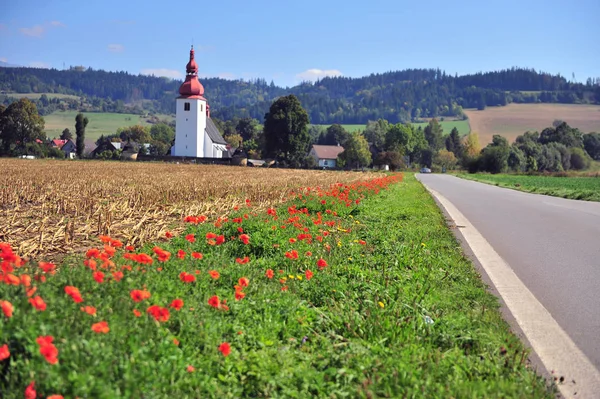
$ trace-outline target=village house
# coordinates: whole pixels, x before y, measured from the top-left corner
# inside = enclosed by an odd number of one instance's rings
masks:
[[[226,142],[210,117],[210,107],[207,100],[203,97],[205,89],[198,79],[198,66],[194,58],[194,50],[192,45],[189,62],[186,66],[186,78],[179,90],[180,95],[176,101],[176,123],[175,142],[171,150],[171,156],[180,156],[202,158],[230,158]]]
[[[65,155],[65,159],[76,159],[76,146],[72,139],[66,140],[55,139],[50,142],[49,146],[60,149]]]
[[[308,156],[312,156],[316,160],[318,167],[329,168],[335,168],[337,164],[337,159],[338,155],[344,151],[344,147],[337,145],[338,146],[328,145],[319,145],[313,144]]]

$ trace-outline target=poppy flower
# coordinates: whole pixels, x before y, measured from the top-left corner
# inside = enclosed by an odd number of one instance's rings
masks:
[[[243,258],[236,258],[236,262],[239,264],[246,264],[250,262],[249,256],[248,258],[247,256],[242,259]]]
[[[24,394],[25,399],[36,399],[37,393],[35,390],[35,386],[34,388],[35,383],[33,380],[26,388]]]
[[[135,309],[134,308],[133,312],[136,317],[140,317],[141,316],[141,312],[139,310]]]
[[[0,347],[0,362],[10,357],[10,352],[7,344],[4,344],[4,345]]]
[[[98,283],[102,283],[104,282],[104,278],[105,276],[103,272],[98,271],[93,273],[93,279]]]
[[[116,251],[117,250],[109,245],[105,245],[104,247],[104,251],[107,257],[112,257],[115,253]],[[102,257],[102,254],[101,255]]]
[[[288,286],[282,286],[281,288],[281,292],[282,291],[284,292],[288,290]]]
[[[307,280],[310,280],[313,276],[314,275],[312,271],[308,270],[305,272],[305,276]]]
[[[83,262],[85,266],[86,266],[93,271],[95,271],[97,267],[97,262],[93,259],[87,259]]]
[[[134,302],[140,302],[146,299],[150,298],[151,295],[149,291],[143,290],[136,290],[138,289],[130,291],[130,295],[131,297]]]
[[[170,231],[166,231],[168,232],[165,232],[165,236],[168,240],[169,239],[173,237],[173,235]]]
[[[186,272],[182,272],[179,276],[180,280],[184,282],[185,283],[191,283],[195,281],[196,279],[197,278],[193,275]]]
[[[99,238],[102,243],[109,243],[112,239],[111,237],[104,235],[100,235]]]
[[[102,321],[92,325],[91,330],[97,333],[101,333],[105,334],[109,332],[110,330],[107,322],[106,321]]]
[[[184,251],[180,249],[177,253],[177,257],[180,259],[185,259],[185,255],[186,255],[185,251]]]
[[[243,233],[244,231],[242,227],[238,227],[237,230],[239,233]]]
[[[31,277],[29,276],[30,275],[24,274],[20,276],[20,280],[21,284],[25,287],[29,287],[31,284]]]
[[[95,248],[90,248],[86,253],[86,257],[89,258],[99,258],[100,254],[100,253],[99,249]]]
[[[92,306],[84,306],[86,307],[81,307],[81,310],[86,313],[90,315],[95,316],[96,314],[96,308]]]
[[[206,234],[205,238],[208,240],[212,239],[216,239],[217,235],[214,233],[210,232]]]
[[[239,238],[245,245],[249,244],[250,237],[246,234],[241,234],[239,237]]]
[[[268,269],[265,274],[267,278],[272,279],[274,275],[274,273],[272,269]]]
[[[170,314],[169,310],[156,305],[152,305],[147,309],[147,313],[148,313],[154,317],[157,321],[161,322],[165,322],[169,320]]]
[[[328,266],[327,262],[322,258],[318,260],[317,263],[318,268],[322,270],[324,268]]]
[[[42,269],[44,273],[55,274],[56,270],[56,268],[55,264],[46,262],[39,262],[38,265],[38,267]]]
[[[80,292],[76,287],[72,286],[65,286],[64,290],[66,294],[72,298],[76,303],[80,303],[83,302]]]
[[[220,301],[218,296],[213,296],[209,298],[208,303],[211,307],[218,308],[220,307]]]
[[[41,355],[45,358],[48,363],[52,364],[56,364],[58,361],[57,357],[58,355],[58,349],[54,346],[53,342],[54,338],[51,336],[39,336],[36,340],[39,346],[39,351]]]
[[[244,293],[240,290],[236,290],[235,295],[235,300],[238,301],[244,298],[245,297],[245,293]]]
[[[297,239],[296,241],[296,238],[293,238],[293,237],[289,239],[289,242],[292,243],[296,243]]]
[[[307,251],[305,254],[306,257],[310,257],[312,256],[312,252],[311,251]]]
[[[185,238],[188,242],[193,243],[196,241],[195,236],[194,234],[187,234],[185,237]]]
[[[200,260],[203,258],[203,254],[201,253],[196,252],[192,252],[191,257],[192,255],[192,258]]]
[[[191,365],[188,365],[186,369],[187,372],[191,373],[195,371],[195,367]]]
[[[218,279],[220,277],[220,273],[219,272],[214,270],[211,270],[207,273],[214,279]]]
[[[128,251],[132,252],[136,249],[133,246],[129,245],[124,248]]]
[[[19,285],[21,282],[20,278],[14,275],[14,274],[9,273],[4,276],[4,280],[5,284],[10,285]]]
[[[225,238],[224,235],[219,235],[218,237],[217,235],[216,241],[216,245],[220,245],[224,243],[225,242]]]
[[[226,342],[225,342],[221,344],[218,349],[223,355],[223,356],[227,357],[230,353],[231,351],[230,344]]]
[[[35,293],[37,291],[37,287],[33,287],[31,288],[27,290],[26,289],[26,293],[27,297],[32,297]]]
[[[160,262],[164,262],[168,261],[171,255],[171,253],[162,249],[158,247],[154,247],[153,250],[153,252],[157,255],[158,259]]]
[[[249,284],[249,279],[247,277],[243,277],[238,280],[238,284],[242,287],[247,287]]]
[[[358,240],[359,244],[364,246],[365,244],[366,246],[366,242],[363,240],[359,240],[359,242]]]
[[[172,301],[172,302],[169,306],[179,311],[184,305],[184,301],[181,299],[176,299]]]
[[[173,337],[173,342],[177,347],[180,343],[180,341],[178,339],[174,338]]]
[[[113,271],[112,275],[115,281],[119,282],[124,276],[124,274],[122,272],[118,271],[114,272]]]
[[[35,296],[37,297],[31,298],[30,297],[29,301],[34,308],[39,311],[43,311],[46,310],[46,304],[40,296]]]
[[[65,398],[61,395],[55,394],[56,395],[51,395],[46,398],[48,399],[63,399]]]

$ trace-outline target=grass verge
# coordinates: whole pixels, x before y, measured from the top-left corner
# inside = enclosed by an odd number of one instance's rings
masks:
[[[494,175],[486,174],[458,174],[457,176],[463,178],[503,187],[531,193],[541,194],[571,199],[593,201],[600,201],[600,177],[566,177],[523,175],[498,174]]]
[[[5,398],[21,397],[32,380],[39,395],[61,394],[67,397],[369,397],[500,397],[553,398],[543,379],[526,366],[526,351],[500,316],[497,299],[487,292],[471,263],[464,256],[432,198],[411,174],[402,183],[390,184],[398,175],[361,184],[337,185],[325,190],[304,190],[291,204],[256,214],[251,206],[232,211],[228,219],[189,226],[185,234],[141,251],[154,255],[112,254],[118,243],[105,237],[108,247],[88,252],[87,267],[75,258],[55,271],[47,264],[19,266],[9,273],[9,265],[21,263],[4,246],[5,280],[14,284],[0,285],[0,299],[13,303],[13,317],[0,316],[0,347],[6,343],[11,355],[0,363],[0,388]],[[18,283],[7,274],[33,276],[30,288]],[[38,296],[47,304],[46,310],[35,310],[32,304]],[[81,306],[94,306],[94,315],[81,311]],[[33,285],[38,290],[28,298],[26,293]],[[53,336],[53,344],[39,336]]]

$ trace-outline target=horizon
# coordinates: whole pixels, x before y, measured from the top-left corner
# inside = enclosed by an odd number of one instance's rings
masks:
[[[585,83],[587,78],[600,78],[600,54],[591,50],[600,30],[594,19],[600,12],[600,3],[592,0],[580,0],[574,3],[531,1],[525,6],[516,0],[510,0],[501,4],[481,4],[471,0],[457,8],[441,1],[426,5],[383,0],[376,6],[363,7],[339,1],[320,2],[309,0],[301,4],[281,4],[263,0],[252,3],[208,4],[197,7],[198,19],[181,7],[165,10],[137,1],[125,4],[111,0],[102,4],[79,4],[73,1],[49,4],[34,0],[9,4],[0,21],[0,61],[20,66],[61,69],[82,65],[98,70],[169,77],[176,79],[184,78],[190,46],[194,44],[200,77],[245,80],[263,79],[282,87],[293,87],[304,81],[340,76],[354,78],[409,69],[440,69],[452,76],[509,69],[515,66],[561,76],[569,81]],[[561,20],[561,29],[544,29],[544,24]]]

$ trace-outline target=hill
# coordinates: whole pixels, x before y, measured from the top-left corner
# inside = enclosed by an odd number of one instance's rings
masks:
[[[477,132],[481,144],[486,144],[492,142],[492,136],[496,134],[506,137],[509,142],[515,141],[516,137],[527,131],[536,131],[540,132],[545,128],[552,125],[554,120],[565,120],[572,127],[577,128],[583,132],[600,132],[600,106],[594,105],[550,104],[510,104],[504,107],[489,107],[482,111],[474,110],[466,110],[472,131]]]
[[[584,84],[570,82],[560,75],[553,75],[529,69],[513,68],[506,70],[453,77],[438,69],[414,69],[376,74],[358,78],[336,77],[326,78],[314,83],[304,83],[291,88],[279,87],[262,79],[251,81],[201,78],[215,118],[227,120],[237,117],[252,117],[261,121],[275,98],[288,94],[296,94],[309,114],[311,122],[317,124],[362,124],[382,117],[394,123],[433,117],[461,117],[464,109],[518,103],[563,103],[600,104],[600,81],[590,79]],[[65,70],[26,68],[0,68],[0,102],[9,103],[13,93],[49,93],[82,96],[81,101],[65,99],[63,108],[88,112],[155,113],[172,114],[180,81],[146,75],[133,75],[126,72],[111,72],[78,67]],[[49,114],[60,108],[58,103],[45,99],[46,105],[42,104],[41,113]],[[51,107],[46,112],[43,107]]]

